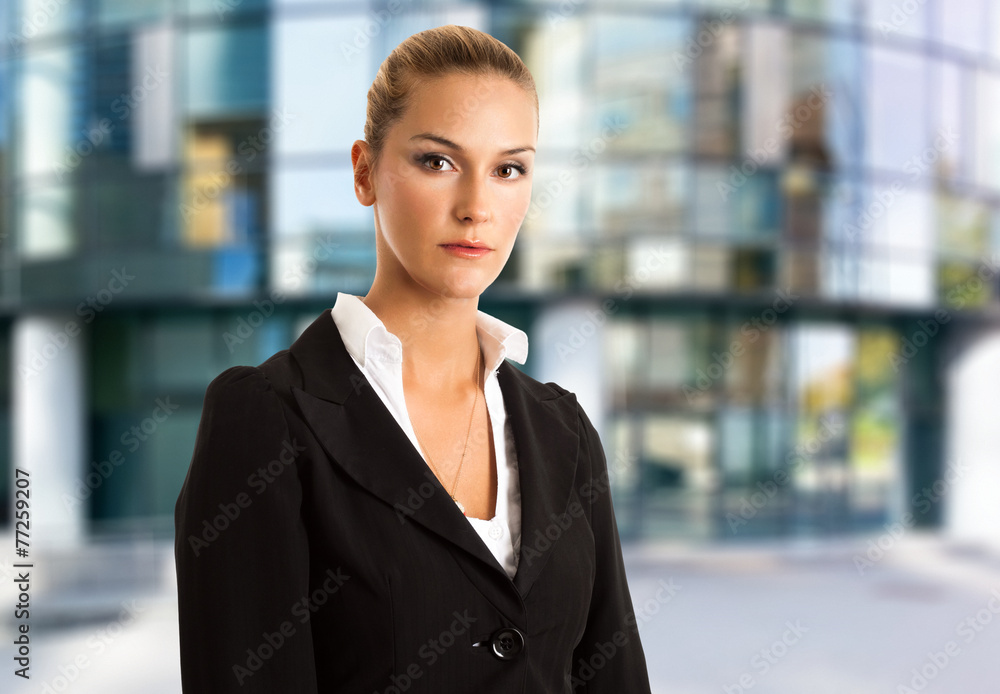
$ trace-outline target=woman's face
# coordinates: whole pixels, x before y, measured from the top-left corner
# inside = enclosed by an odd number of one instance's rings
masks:
[[[537,128],[533,96],[509,80],[454,74],[415,85],[405,115],[390,128],[375,173],[364,173],[369,151],[365,142],[357,141],[352,152],[356,175],[356,194],[363,205],[374,205],[374,219],[377,232],[379,272],[398,273],[391,281],[412,282],[442,297],[476,298],[496,279],[508,259],[530,201]],[[475,242],[491,249],[475,257],[448,249],[447,243]]]

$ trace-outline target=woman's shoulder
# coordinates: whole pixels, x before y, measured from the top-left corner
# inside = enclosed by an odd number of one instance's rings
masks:
[[[500,380],[511,379],[525,390],[540,400],[545,400],[569,396],[575,397],[575,393],[552,381],[542,382],[523,371],[509,361],[505,360],[500,364],[498,375]]]
[[[256,365],[241,364],[229,366],[213,378],[206,387],[210,391],[220,391],[236,385],[249,386],[254,382],[268,385],[277,389],[286,389],[291,385],[301,380],[297,375],[289,350],[285,348],[275,353]],[[249,379],[250,383],[241,383]]]
[[[505,361],[500,368],[500,379],[513,379],[527,392],[540,401],[559,401],[558,408],[567,426],[575,426],[588,433],[596,428],[584,410],[575,392],[554,381],[541,381],[525,373],[509,362]]]
[[[292,399],[290,389],[292,385],[301,385],[301,379],[286,348],[272,355],[257,365],[234,365],[227,368],[214,377],[205,388],[205,405],[215,407],[239,404],[243,408],[262,405],[269,397],[277,396],[277,400],[287,405]]]
[[[597,436],[596,428],[580,402],[575,392],[554,381],[547,381],[543,382],[530,376],[508,362],[504,362],[508,368],[501,367],[501,372],[510,374],[509,378],[515,379],[527,390],[533,394],[540,400],[550,400],[564,398],[566,405],[563,410],[567,417],[573,417],[578,426],[589,435]]]

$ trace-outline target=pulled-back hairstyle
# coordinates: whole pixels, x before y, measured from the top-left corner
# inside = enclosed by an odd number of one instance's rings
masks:
[[[451,24],[415,33],[396,46],[381,65],[368,92],[367,117],[364,129],[365,138],[371,152],[371,165],[373,169],[380,158],[388,131],[394,123],[401,119],[408,105],[411,89],[419,81],[443,77],[455,72],[471,76],[508,78],[531,94],[534,100],[537,125],[538,99],[533,77],[519,56],[506,45],[491,35],[470,27]]]

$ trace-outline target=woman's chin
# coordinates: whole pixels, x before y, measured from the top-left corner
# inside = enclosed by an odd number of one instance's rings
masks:
[[[437,293],[445,298],[468,299],[478,298],[488,286],[489,287],[493,280],[478,273],[457,273],[461,276],[454,276],[440,279],[429,286]]]
[[[477,285],[467,284],[463,284],[458,286],[448,286],[439,288],[437,292],[440,296],[449,299],[475,299],[479,297],[488,285],[476,284]]]

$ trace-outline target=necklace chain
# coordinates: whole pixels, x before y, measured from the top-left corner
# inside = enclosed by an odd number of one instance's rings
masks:
[[[482,352],[479,348],[477,355],[475,382],[475,397],[466,438],[465,445],[455,480],[449,493],[452,499],[457,505],[464,515],[467,515],[464,505],[456,499],[455,494],[461,475],[468,448],[472,424],[478,403],[480,367],[482,356]],[[432,469],[439,479],[443,479],[433,462],[427,449],[417,435],[418,441]]]

